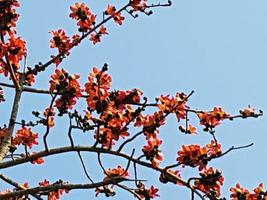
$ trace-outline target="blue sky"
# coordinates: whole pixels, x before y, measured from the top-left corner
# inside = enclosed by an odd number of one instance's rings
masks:
[[[267,110],[266,74],[267,54],[267,2],[263,0],[226,0],[222,1],[206,0],[176,0],[171,7],[156,9],[152,16],[142,16],[134,20],[128,14],[125,24],[121,27],[110,21],[107,26],[110,34],[104,38],[102,43],[94,46],[88,40],[72,51],[70,56],[60,65],[73,73],[80,73],[82,82],[87,81],[87,75],[95,65],[100,67],[107,61],[110,65],[109,73],[113,76],[113,89],[129,89],[137,87],[152,101],[156,97],[162,94],[174,94],[178,92],[188,92],[196,90],[190,101],[191,108],[206,109],[211,109],[215,106],[221,106],[227,111],[233,114],[238,114],[239,110],[245,107],[249,104],[263,111]],[[217,137],[225,150],[232,146],[244,145],[254,142],[254,146],[250,148],[233,152],[211,163],[212,166],[222,169],[225,179],[225,183],[223,187],[223,195],[229,198],[229,188],[240,182],[242,186],[252,189],[262,182],[267,184],[267,176],[265,172],[267,164],[266,132],[267,128],[266,117],[264,116],[258,119],[238,120],[225,123],[217,129]],[[47,32],[63,27],[70,35],[76,32],[75,22],[68,17],[69,11],[69,6],[77,2],[61,0],[31,1],[21,0],[20,19],[18,26],[18,32],[27,42],[29,53],[28,61],[29,65],[47,61],[53,52],[49,47],[49,42],[51,35]],[[55,180],[60,178],[75,182],[86,181],[77,156],[68,154],[47,159],[47,165],[31,168],[27,165],[17,167],[2,171],[17,180],[21,181],[30,179],[34,184],[46,177]],[[181,144],[199,143],[204,145],[212,139],[205,133],[201,132],[196,136],[181,135],[178,130],[178,125],[174,118],[170,118],[166,127],[162,128],[160,137],[164,138],[163,151],[166,155],[166,163],[173,162]],[[45,96],[34,97],[24,93],[20,118],[31,117],[31,110],[47,107],[49,103],[49,98]],[[173,185],[162,185],[155,183],[161,187],[161,199],[170,199],[176,197],[185,199],[190,196],[190,191]],[[62,121],[49,138],[50,143],[56,145],[63,145],[66,141],[66,132]],[[122,6],[126,1],[91,1],[86,2],[99,17],[109,3]],[[82,199],[95,197],[93,192],[85,191],[81,192],[72,192],[62,199]],[[48,88],[49,74],[55,69],[52,65],[47,73],[42,74],[34,87]],[[155,182],[156,173],[141,169],[144,178],[151,179],[151,184]],[[95,155],[84,155],[89,167],[94,169]],[[132,196],[121,191],[112,199],[120,199],[128,198]],[[2,113],[10,112],[10,107],[8,103],[0,106]],[[184,176],[188,177],[198,171],[185,169]],[[6,90],[7,99],[12,99],[13,94],[10,89]],[[105,162],[108,167],[114,161],[107,158]],[[77,137],[81,140],[86,137],[79,133]],[[98,170],[91,172],[97,177]]]

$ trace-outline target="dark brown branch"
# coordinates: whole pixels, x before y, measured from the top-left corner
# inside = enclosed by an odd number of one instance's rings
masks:
[[[46,122],[46,132],[43,137],[43,141],[45,146],[46,151],[48,151],[47,138],[50,130],[49,121],[50,116],[50,112],[53,106],[55,100],[57,96],[58,95],[54,95],[53,97],[52,95],[52,99],[49,107],[49,111],[47,115]]]
[[[15,197],[32,194],[37,194],[47,192],[56,191],[60,189],[70,190],[79,189],[90,189],[111,184],[116,184],[123,181],[127,180],[127,179],[120,177],[112,177],[114,178],[110,179],[100,182],[89,184],[63,184],[65,183],[58,184],[54,184],[47,186],[43,186],[27,189],[22,190],[0,195],[0,199],[7,199],[13,197]]]
[[[16,182],[8,178],[2,174],[0,174],[0,179],[1,179],[11,185],[19,189],[19,190],[23,190],[26,189],[21,186]],[[32,195],[32,196],[39,200],[43,200],[39,195],[33,194]]]

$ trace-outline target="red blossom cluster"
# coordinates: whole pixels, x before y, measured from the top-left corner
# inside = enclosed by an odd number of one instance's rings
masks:
[[[120,177],[125,178],[129,177],[129,172],[125,169],[119,165],[120,166],[118,166],[115,168],[113,168],[106,170],[106,177],[103,179],[105,180],[109,179],[113,177]]]
[[[131,0],[131,7],[133,8],[132,11],[132,12],[139,11],[143,11],[147,8],[148,4],[147,6],[147,0]]]
[[[59,30],[49,32],[53,34],[53,38],[50,41],[50,47],[53,48],[57,48],[60,55],[62,56],[57,57],[54,61],[54,62],[56,65],[57,66],[61,63],[64,57],[69,55],[70,53],[69,51],[75,44],[76,46],[80,38],[80,36],[76,34],[72,36],[72,39],[70,39],[70,38],[63,29],[59,29]],[[55,58],[55,56],[52,56],[50,57]]]
[[[39,117],[40,112],[32,112],[39,119],[35,123],[31,121],[27,124],[24,119],[19,123],[15,120],[11,123],[22,125],[12,140],[10,151],[11,155],[7,155],[6,159],[10,157],[15,161],[12,147],[16,149],[15,145],[25,145],[25,154],[17,154],[22,161],[25,157],[34,157],[26,161],[35,164],[43,164],[45,160],[41,157],[36,157],[36,152],[27,153],[27,147],[31,148],[38,143],[38,133],[34,133],[29,127],[33,127],[42,124],[50,128],[55,127],[55,115],[54,106],[59,110],[59,117],[68,112],[70,120],[69,138],[73,144],[70,132],[72,128],[79,129],[83,131],[94,130],[95,144],[90,148],[108,152],[121,139],[129,138],[122,143],[116,152],[112,150],[112,154],[121,156],[128,159],[129,165],[125,168],[119,166],[105,170],[100,161],[99,162],[105,174],[103,181],[109,181],[117,178],[125,180],[130,176],[128,169],[131,163],[143,165],[155,169],[161,173],[159,179],[163,183],[172,183],[185,186],[198,193],[204,194],[203,198],[215,199],[220,198],[224,179],[220,171],[207,166],[209,161],[225,154],[234,149],[234,147],[223,154],[221,146],[216,140],[213,129],[226,119],[257,117],[262,115],[262,111],[258,114],[255,109],[249,106],[240,111],[240,115],[232,116],[219,107],[207,112],[189,109],[188,100],[191,94],[178,93],[174,96],[162,95],[156,99],[156,103],[147,103],[147,98],[142,98],[145,102],[141,103],[143,92],[138,89],[111,91],[112,78],[107,72],[109,65],[105,64],[102,69],[94,67],[83,90],[79,81],[80,75],[70,75],[66,70],[57,68],[51,76],[49,91],[43,92],[52,94],[51,104],[43,113],[43,117]],[[19,7],[18,0],[0,0],[0,73],[11,78],[17,91],[26,89],[37,93],[42,92],[23,85],[30,85],[35,82],[35,76],[38,72],[45,71],[47,66],[54,62],[58,66],[66,56],[70,55],[70,50],[81,42],[86,37],[95,44],[100,42],[103,35],[108,34],[107,29],[103,24],[112,18],[117,24],[122,25],[125,19],[121,12],[126,11],[132,16],[137,17],[133,13],[138,11],[148,15],[153,13],[145,11],[153,7],[171,5],[170,1],[163,5],[148,4],[148,0],[130,0],[126,6],[117,10],[114,5],[109,5],[104,12],[103,21],[96,25],[96,16],[85,3],[76,3],[70,7],[71,12],[69,17],[77,21],[78,30],[81,35],[75,34],[70,38],[63,29],[51,31],[52,37],[49,47],[58,49],[58,54],[45,64],[40,63],[33,69],[25,65],[29,72],[20,72],[20,62],[27,57],[26,42],[20,37],[16,35],[16,24],[19,16],[15,8]],[[164,155],[160,148],[162,141],[159,137],[159,131],[161,126],[165,125],[166,119],[169,114],[175,115],[178,122],[185,120],[186,126],[178,126],[181,132],[191,134],[197,134],[197,128],[188,123],[188,113],[196,114],[205,131],[212,133],[213,139],[210,143],[203,146],[197,144],[185,145],[177,152],[178,156],[175,164],[162,168],[158,167],[163,160]],[[230,189],[232,200],[267,200],[267,193],[262,183],[251,192],[237,184],[236,186]],[[138,179],[135,165],[135,188],[129,188],[116,184],[130,191],[141,199],[148,200],[159,196],[158,189],[153,186],[147,187]],[[139,149],[143,152],[138,158],[134,156],[134,150],[131,157],[120,152],[127,142],[133,141],[138,135],[143,135],[147,143]],[[179,166],[199,167],[200,178],[190,178],[187,182],[182,179],[180,170],[173,169]],[[63,194],[70,191],[63,189],[55,189],[51,187],[47,192],[38,191],[38,196],[47,195],[49,200],[59,200]],[[96,196],[103,192],[107,197],[116,195],[114,189],[116,183],[105,185],[96,188]],[[87,106],[84,117],[77,111],[69,112],[76,104],[80,97],[86,98]],[[38,184],[43,187],[68,184],[61,181],[51,184],[46,179]],[[9,132],[4,124],[4,128],[0,128],[0,146]],[[129,127],[142,129],[134,135],[130,135]],[[51,153],[48,148],[46,137],[49,133],[49,129],[44,137],[47,156]],[[157,108],[153,114],[145,114],[146,108]],[[17,190],[29,188],[28,183],[24,183]],[[3,91],[0,86],[0,102],[4,101]],[[14,197],[18,199],[27,198],[27,195]],[[145,157],[151,163],[140,160]],[[8,190],[3,194],[12,193],[12,190]],[[72,145],[72,150],[80,147]],[[86,167],[81,158],[85,172]],[[86,172],[87,177],[94,183]],[[74,118],[76,123],[72,125]],[[7,200],[15,199],[13,197]],[[194,183],[190,184],[193,179]]]
[[[4,1],[0,1],[0,31],[4,33],[4,35],[7,31],[9,34],[13,34],[16,33],[15,29],[17,21],[18,21],[19,14],[16,11],[15,7],[19,7],[20,5],[18,1],[16,0],[6,0]]]
[[[55,112],[53,107],[51,108],[46,108],[43,114],[46,118],[47,119],[47,123],[50,128],[54,127],[55,124],[54,121]]]
[[[223,120],[231,117],[231,115],[226,112],[220,107],[214,107],[214,109],[212,111],[208,112],[200,112],[199,111],[198,116],[200,120],[200,124],[205,126],[205,130],[208,131],[213,128],[219,125]]]
[[[184,166],[197,167],[198,165],[199,169],[200,170],[201,170],[206,167],[207,164],[211,159],[216,157],[222,154],[221,145],[212,141],[211,142],[211,143],[206,145],[202,147],[201,146],[196,144],[190,145],[183,145],[181,150],[178,151],[178,157],[177,159],[178,163],[183,165]]]
[[[123,17],[121,12],[117,12],[117,11],[114,5],[108,5],[107,9],[105,10],[105,14],[113,17],[114,21],[120,25],[122,25],[122,24],[125,19],[124,15]]]
[[[82,90],[78,78],[79,80],[80,75],[70,75],[66,70],[62,69],[56,69],[54,74],[51,75],[51,80],[49,81],[50,85],[50,92],[56,92],[56,93],[61,95],[61,97],[56,100],[55,105],[59,111],[59,115],[62,115],[67,112],[68,109],[72,109],[74,105],[75,105],[77,100],[82,94]]]
[[[138,187],[135,191],[141,198],[143,200],[152,199],[156,197],[157,197],[161,196],[158,194],[159,189],[155,188],[153,185],[149,188],[146,188],[144,184],[140,183]]]
[[[88,95],[87,102],[88,108],[91,110],[95,110],[99,113],[103,111],[104,107],[106,106],[108,102],[108,98],[110,94],[111,83],[112,79],[110,75],[105,72],[107,70],[107,65],[104,66],[102,70],[100,70],[95,67],[94,66],[93,70],[88,77],[88,81],[85,85],[85,91]]]
[[[221,187],[223,184],[224,179],[222,175],[221,171],[214,169],[211,167],[209,168],[205,168],[200,174],[200,178],[197,178],[194,183],[195,187],[207,194],[210,199],[221,196]]]
[[[16,35],[16,24],[18,20],[19,15],[16,11],[16,8],[20,6],[19,2],[16,0],[6,0],[4,1],[0,1],[0,35],[1,39],[0,46],[0,72],[5,76],[11,75],[11,79],[18,84],[18,80],[20,80],[22,74],[18,71],[20,67],[20,60],[26,59],[27,53],[26,42],[20,37]],[[35,82],[35,77],[32,75],[27,75],[22,79],[24,79],[23,84],[30,85]]]
[[[159,150],[159,146],[162,144],[162,140],[159,139],[159,138],[152,138],[148,140],[147,141],[147,145],[144,146],[142,150],[147,160],[150,160],[154,168],[158,167],[160,162],[162,162],[164,157],[162,152],[163,151]]]
[[[71,12],[69,16],[74,19],[78,21],[77,24],[79,27],[79,31],[82,32],[86,32],[93,29],[96,22],[96,15],[92,13],[89,7],[84,3],[75,3],[74,5],[70,7]]]
[[[183,93],[176,93],[176,95],[175,97],[171,97],[170,95],[163,96],[163,95],[158,98],[158,99],[160,102],[158,105],[159,109],[165,113],[171,112],[176,114],[177,120],[179,121],[186,118],[187,109],[190,107],[186,104],[188,99],[187,100],[187,95]]]
[[[31,128],[24,127],[20,129],[19,129],[16,134],[13,140],[13,144],[16,145],[21,145],[21,144],[26,146],[32,149],[33,145],[37,145],[39,144],[37,140],[38,138],[38,133],[36,133],[32,132]]]
[[[65,193],[68,193],[69,191],[65,189],[58,189],[58,190],[50,192],[48,194],[47,200],[60,200],[62,195]],[[49,180],[48,182],[46,179],[44,181],[40,182],[39,183],[40,186],[50,186]],[[65,184],[61,181],[57,182],[53,184]]]
[[[38,157],[38,158],[30,162],[33,164],[43,164],[45,162],[43,158],[42,157]],[[36,152],[32,152],[31,155],[37,154],[36,153]]]
[[[95,29],[96,19],[96,15],[92,13],[92,12],[88,6],[84,3],[74,3],[76,4],[70,7],[71,12],[69,16],[74,19],[78,21],[77,24],[79,28],[78,31],[85,33],[83,32],[93,31],[91,30]],[[101,36],[107,34],[108,34],[106,27],[103,25],[99,28],[98,32],[96,29],[94,33],[91,33],[90,38],[94,45],[95,44],[99,42],[101,42]]]
[[[266,200],[267,198],[267,192],[264,187],[263,183],[260,183],[258,187],[253,190],[253,192],[251,192],[248,190],[242,187],[241,186],[240,184],[236,184],[236,186],[231,188],[230,190],[231,192],[231,199],[234,200]]]

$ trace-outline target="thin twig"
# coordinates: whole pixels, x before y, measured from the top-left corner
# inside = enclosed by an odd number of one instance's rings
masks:
[[[90,177],[85,165],[85,164],[82,158],[80,151],[77,151],[78,155],[82,165],[84,171],[86,176],[90,181],[91,183],[95,183],[94,182],[91,177]]]

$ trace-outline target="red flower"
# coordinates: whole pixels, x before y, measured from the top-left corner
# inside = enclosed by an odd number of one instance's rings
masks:
[[[55,191],[53,191],[48,193],[48,197],[47,200],[60,200],[61,196],[65,193],[67,193],[70,191],[63,189],[59,189]],[[50,184],[48,180],[47,182],[46,178],[44,181],[40,182],[39,183],[40,186],[49,186]],[[59,183],[58,184],[65,184],[61,182]],[[57,184],[57,183],[58,182],[54,183],[55,184]]]
[[[205,168],[200,174],[201,178],[197,179],[196,180],[194,184],[195,184],[195,187],[207,194],[208,194],[214,197],[220,197],[221,193],[221,187],[223,184],[224,178],[222,177],[222,173],[218,170],[216,170],[211,167],[209,168]]]
[[[106,102],[110,94],[109,89],[111,88],[111,84],[112,80],[111,76],[104,71],[102,70],[100,70],[95,67],[94,66],[93,70],[88,77],[88,81],[85,85],[85,90],[87,93],[89,97],[87,99],[87,104],[90,109],[97,110],[99,113],[103,108],[103,102]]]
[[[178,156],[177,161],[184,166],[196,167],[198,166],[201,171],[207,164],[211,159],[221,154],[222,153],[221,146],[220,144],[217,144],[213,141],[211,141],[211,143],[206,145],[203,147],[202,147],[199,145],[183,145],[181,150],[179,151],[178,152]]]
[[[75,5],[70,7],[71,11],[70,15],[68,15],[72,18],[77,20],[78,21],[77,24],[79,27],[79,31],[81,32],[85,32],[94,28],[94,24],[96,23],[96,15],[93,14],[88,6],[84,3],[75,3]]]
[[[155,188],[153,185],[148,189],[146,189],[144,184],[142,183],[140,183],[138,189],[135,190],[135,192],[139,195],[140,195],[141,198],[145,200],[145,199],[149,199],[153,198],[152,199],[156,197],[157,197],[161,196],[158,193],[159,189]]]
[[[132,0],[131,3],[131,5],[133,9],[133,11],[144,11],[147,6],[147,0]]]
[[[124,169],[124,168],[119,165],[119,166],[116,167],[118,168],[114,168],[106,170],[106,173],[107,175],[104,180],[109,179],[113,177],[120,177],[125,178],[129,177],[129,172]]]
[[[55,31],[51,31],[52,35],[53,33],[53,37],[50,41],[50,47],[53,48],[58,48],[59,53],[64,52],[66,52],[71,48],[72,44],[71,46],[71,41],[69,37],[70,36],[67,36],[65,31],[61,29]],[[68,53],[67,54],[68,56]]]
[[[9,40],[9,43],[7,43],[8,48],[7,53],[8,51],[8,55],[7,56],[9,61],[12,66],[12,67],[16,67],[13,69],[15,70],[19,69],[19,62],[27,55],[26,42],[19,37],[14,37],[16,36],[12,35]]]
[[[43,158],[42,157],[38,157],[38,158],[30,162],[33,164],[43,164],[45,162]],[[37,152],[32,152],[32,154],[31,155],[37,154],[35,153]]]
[[[158,139],[160,138],[156,138],[154,139],[150,139],[147,141],[147,145],[144,146],[142,150],[144,154],[145,155],[147,160],[150,160],[152,164],[155,168],[159,166],[159,163],[163,161],[163,153],[158,149],[161,144],[162,144],[162,140]]]
[[[115,6],[111,5],[108,5],[108,7],[105,12],[106,15],[109,15],[113,17],[114,21],[120,25],[122,25],[123,22],[125,18],[120,12],[116,12],[116,10]]]
[[[206,126],[206,128],[214,128],[214,127],[219,125],[223,120],[230,117],[230,114],[226,113],[221,107],[214,107],[213,111],[208,112],[204,112],[198,113],[198,116],[200,120],[200,124]]]
[[[250,194],[248,190],[244,188],[242,188],[240,184],[236,184],[236,186],[232,188],[230,188],[230,191],[233,193],[230,195],[232,200],[241,200],[239,199],[249,200],[249,198]]]
[[[23,127],[22,129],[18,130],[16,134],[14,140],[13,138],[13,142],[15,145],[19,145],[22,144],[28,146],[30,148],[32,148],[33,145],[37,145],[38,143],[37,139],[38,137],[38,133],[36,133],[32,132],[30,128]]]
[[[81,77],[78,75],[70,75],[66,70],[62,69],[55,69],[55,74],[51,75],[50,86],[50,91],[53,92],[57,92],[62,95],[61,96],[60,98],[56,100],[56,106],[59,110],[60,114],[61,115],[67,112],[67,109],[72,109],[74,105],[75,105],[77,100],[82,94],[83,89],[82,91],[80,84],[78,80]]]

